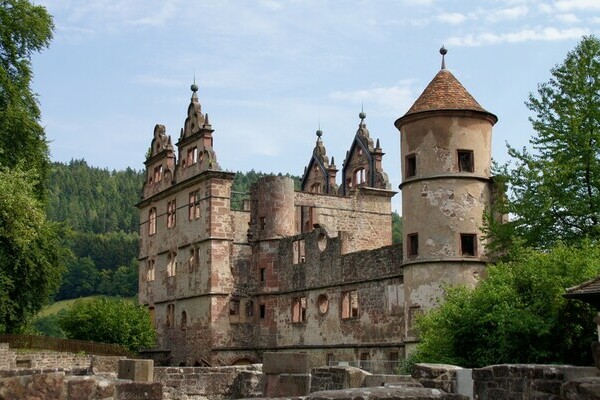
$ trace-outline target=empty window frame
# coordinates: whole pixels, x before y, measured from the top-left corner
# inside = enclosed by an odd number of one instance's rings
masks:
[[[187,154],[186,164],[188,167],[198,162],[198,149],[195,145],[194,147],[188,149]]]
[[[192,247],[190,250],[190,256],[188,260],[188,266],[189,272],[192,272],[198,269],[199,263],[199,249],[196,247]]]
[[[153,260],[147,260],[147,266],[146,277],[148,282],[151,282],[155,280],[155,261]]]
[[[167,203],[167,228],[171,228],[175,227],[176,223],[176,200],[172,200]]]
[[[229,315],[232,316],[239,316],[240,314],[240,300],[238,299],[231,299],[229,305]]]
[[[260,304],[259,307],[259,318],[261,319],[265,319],[266,317],[266,305],[264,304]]]
[[[305,263],[305,240],[297,240],[293,242],[293,264]]]
[[[166,324],[167,328],[171,328],[174,327],[175,309],[175,305],[173,304],[169,304],[167,305],[167,309]]]
[[[187,315],[186,311],[182,311],[181,315],[181,319],[180,326],[181,330],[186,330],[187,326]]]
[[[407,178],[414,177],[416,174],[416,154],[411,154],[406,156],[405,161],[405,177]]]
[[[189,220],[193,220],[199,218],[200,216],[200,194],[199,190],[196,190],[196,191],[189,193],[189,201],[188,205],[189,215]]]
[[[310,190],[311,193],[321,193],[323,192],[321,183],[320,182],[316,182],[311,185]]]
[[[361,185],[365,183],[366,181],[365,173],[365,169],[361,167],[361,168],[356,169],[354,172],[353,179],[354,185]]]
[[[177,257],[176,253],[172,252],[168,254],[167,273],[167,277],[172,277],[176,275],[177,263]]]
[[[266,283],[266,268],[260,268],[259,271],[259,281],[264,284],[265,281]]]
[[[150,209],[149,214],[148,220],[149,222],[148,229],[148,233],[150,236],[156,234],[157,213],[156,207],[155,209],[154,207]]]
[[[474,172],[474,156],[472,150],[457,150],[458,162],[458,170],[461,172]]]
[[[292,323],[301,323],[306,321],[306,297],[298,297],[292,299]]]
[[[418,256],[419,252],[418,235],[417,233],[413,233],[408,235],[407,236],[407,254],[409,257],[413,257]]]
[[[474,234],[460,234],[460,251],[462,256],[466,256],[471,257],[477,256],[477,236]]]
[[[153,179],[155,183],[157,183],[161,181],[163,177],[163,166],[161,165],[159,165],[155,167],[153,173]]]
[[[358,292],[359,291],[355,290],[348,291],[342,292],[341,301],[341,318],[344,319],[357,318],[359,315],[359,305]]]

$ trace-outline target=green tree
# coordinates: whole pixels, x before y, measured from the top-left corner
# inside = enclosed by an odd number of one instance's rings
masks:
[[[392,212],[392,240],[393,244],[402,244],[403,240],[403,220],[401,216],[396,212],[394,212],[396,211]]]
[[[36,180],[34,171],[23,171],[19,168],[0,168],[0,332],[14,332],[19,330],[30,316],[34,315],[48,300],[58,288],[68,252],[63,246],[62,239],[66,233],[62,225],[47,221],[44,214],[42,204],[36,195]]]
[[[502,363],[563,363],[583,365],[591,365],[590,343],[595,340],[596,326],[593,321],[596,311],[590,306],[581,302],[563,298],[566,289],[600,274],[600,247],[586,242],[579,247],[560,245],[545,253],[523,248],[511,262],[502,262],[487,268],[487,277],[476,288],[458,287],[448,289],[446,300],[439,308],[429,311],[417,323],[421,336],[421,341],[415,356],[416,361],[449,363],[469,367],[481,367],[486,365]]]
[[[21,162],[26,161],[28,169],[34,170],[39,179],[36,184],[36,196],[43,199],[45,192],[44,187],[49,165],[48,148],[43,128],[39,124],[40,112],[35,96],[30,87],[32,78],[31,55],[42,50],[48,46],[52,37],[53,24],[52,19],[43,6],[35,6],[26,0],[1,0],[0,5],[0,133],[0,165],[11,168],[15,167]]]
[[[128,300],[102,297],[82,300],[78,300],[64,315],[60,316],[59,323],[68,338],[118,344],[131,350],[136,351],[143,347],[152,347],[155,343],[156,335],[149,312],[146,308],[139,306]]]
[[[498,235],[504,238],[516,237],[522,239],[526,245],[542,248],[547,248],[558,242],[577,243],[584,237],[596,239],[600,237],[600,41],[591,35],[583,38],[574,50],[569,52],[564,62],[551,70],[552,78],[538,86],[537,94],[531,94],[526,104],[534,114],[530,119],[536,135],[530,140],[533,151],[515,149],[509,146],[509,153],[516,161],[516,165],[510,172],[506,166],[502,172],[510,188],[510,197],[505,210],[513,216],[508,226],[513,231],[508,233],[506,225]],[[498,232],[492,229],[492,238]]]

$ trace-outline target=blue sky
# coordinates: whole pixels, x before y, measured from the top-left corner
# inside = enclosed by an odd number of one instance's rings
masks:
[[[220,166],[226,170],[302,173],[311,155],[320,123],[329,157],[334,156],[339,168],[357,130],[362,103],[367,114],[366,122],[373,139],[379,138],[384,152],[384,166],[395,189],[400,182],[399,135],[392,122],[404,114],[440,68],[439,47],[447,47],[446,65],[484,108],[500,117],[494,129],[493,154],[495,161],[508,161],[505,142],[517,147],[526,146],[532,133],[524,100],[550,77],[550,68],[561,62],[584,34],[600,34],[600,0],[504,0],[476,1],[402,0],[345,1],[309,0],[186,1],[177,0],[39,0],[54,17],[56,29],[51,48],[34,57],[34,90],[38,93],[52,157],[56,162],[85,157],[90,165],[112,169],[141,168],[156,123],[164,124],[175,143],[185,118],[195,74],[203,111],[208,113],[215,132],[214,144]],[[400,209],[398,195],[392,207]]]

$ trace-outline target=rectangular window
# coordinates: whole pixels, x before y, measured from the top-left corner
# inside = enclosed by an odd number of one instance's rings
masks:
[[[176,257],[176,253],[169,253],[167,267],[167,277],[172,277],[176,275],[176,263],[177,265]]]
[[[194,247],[190,249],[190,256],[188,260],[188,266],[189,272],[193,272],[193,271],[198,269],[199,263],[199,252],[198,248]]]
[[[176,223],[176,202],[177,201],[173,200],[167,203],[167,228],[171,228],[175,227]]]
[[[231,299],[229,305],[229,315],[232,316],[239,316],[240,312],[240,300],[238,299]]]
[[[175,315],[175,308],[174,304],[168,304],[167,307],[167,315],[166,322],[167,328],[171,328],[174,327],[175,319],[174,321]]]
[[[475,234],[461,234],[460,236],[461,244],[460,242],[461,247],[460,250],[462,256],[477,256],[477,238]]]
[[[305,261],[305,240],[298,240],[293,242],[293,258],[292,263],[295,264],[304,263]]]
[[[473,151],[469,150],[457,150],[458,158],[458,170],[461,172],[474,172],[474,160]]]
[[[405,161],[405,166],[406,170],[405,175],[406,178],[414,177],[416,174],[416,155],[414,154],[410,154],[412,155],[407,155]]]
[[[156,183],[162,180],[163,174],[163,169],[162,165],[161,165],[154,167],[154,182]]]
[[[260,319],[265,319],[266,317],[266,305],[264,304],[260,304],[259,307],[259,315]]]
[[[154,281],[155,279],[155,269],[154,264],[155,264],[154,260],[148,260],[147,263],[147,281],[150,282]]]
[[[266,269],[264,268],[260,268],[259,272],[259,276],[260,282],[264,283],[266,280]]]
[[[292,298],[292,323],[300,323],[306,321],[306,297],[301,297],[297,298]]]
[[[199,189],[195,191],[190,193],[189,196],[189,220],[193,220],[199,218],[200,216],[200,208],[199,204],[200,200],[200,194]]]
[[[342,319],[357,318],[359,315],[359,311],[358,290],[352,290],[350,291],[342,292],[341,303],[341,315]]]
[[[260,222],[260,231],[264,231],[266,227],[266,219],[265,217],[261,217],[259,218]]]
[[[326,356],[326,366],[333,366],[335,359],[334,354],[332,353],[328,353]]]
[[[148,234],[151,236],[155,234],[156,234],[157,213],[156,208],[151,208],[149,212],[149,217]]]
[[[192,165],[197,163],[198,159],[198,148],[195,146],[189,149],[188,148],[186,164],[188,167]]]
[[[419,249],[418,240],[418,236],[417,232],[412,234],[407,235],[407,255],[410,257],[418,256]]]

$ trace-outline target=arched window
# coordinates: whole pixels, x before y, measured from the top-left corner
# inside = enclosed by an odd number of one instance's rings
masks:
[[[186,311],[182,311],[181,316],[181,322],[180,324],[181,330],[186,330],[187,324],[187,316]]]
[[[148,235],[152,235],[156,234],[156,223],[157,215],[156,208],[151,208],[149,212],[149,220]]]
[[[150,282],[154,281],[155,279],[155,264],[154,260],[148,260],[147,263],[147,281]]]
[[[171,277],[176,275],[176,263],[177,265],[176,258],[176,253],[172,252],[170,252],[168,257],[167,272],[167,277]]]

